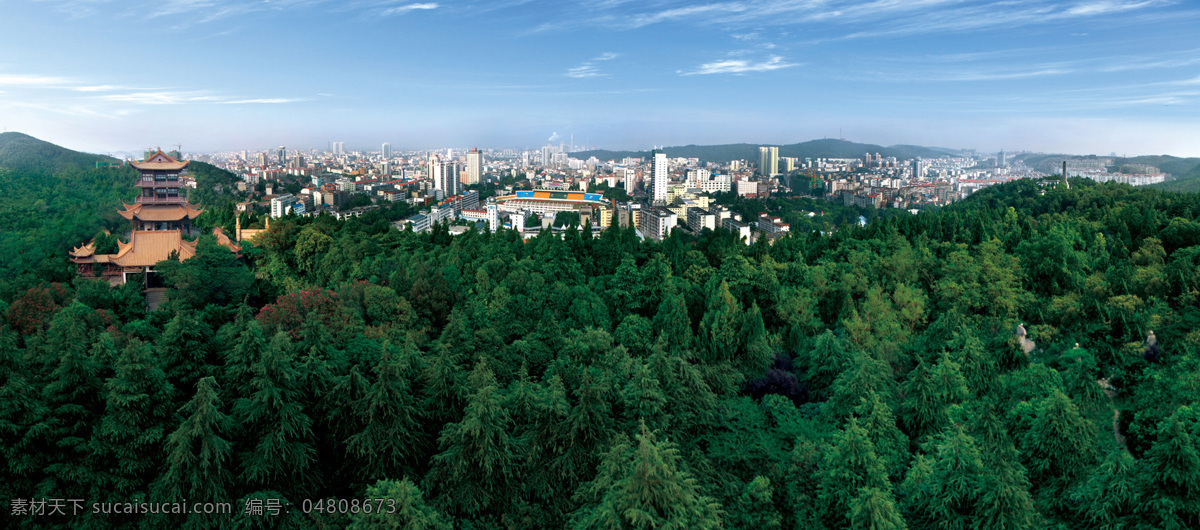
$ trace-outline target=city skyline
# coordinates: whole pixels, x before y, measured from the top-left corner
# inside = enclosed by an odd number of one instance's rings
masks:
[[[1194,33],[1200,12],[1193,4],[1173,0],[1042,2],[770,0],[711,2],[601,0],[584,2],[375,2],[177,0],[157,3],[92,0],[15,1],[7,3],[0,29],[0,128],[90,152],[131,151],[152,145],[182,144],[190,151],[323,147],[341,141],[351,150],[377,150],[386,141],[397,151],[457,146],[489,148],[534,148],[555,137],[601,148],[645,150],[650,145],[753,143],[776,146],[830,136],[879,145],[909,144],[994,151],[1200,155],[1200,37]]]

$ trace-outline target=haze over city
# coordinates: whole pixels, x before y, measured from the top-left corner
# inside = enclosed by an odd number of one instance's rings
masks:
[[[405,150],[452,146],[525,147],[541,145],[554,134],[577,145],[614,149],[643,149],[651,145],[736,143],[783,144],[830,136],[884,145],[901,143],[975,149],[1086,153],[1200,155],[1200,35],[1200,10],[1193,3],[1173,0],[1045,2],[774,0],[697,3],[669,1],[470,2],[308,1],[239,2],[216,0],[117,2],[98,0],[15,1],[5,3],[0,31],[0,129],[23,132],[76,149],[101,153],[180,143],[190,152],[277,146],[320,147],[341,140],[351,149],[377,149],[381,141]]]

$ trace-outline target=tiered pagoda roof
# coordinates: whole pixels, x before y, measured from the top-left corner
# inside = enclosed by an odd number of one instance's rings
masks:
[[[138,203],[131,205],[122,203],[123,209],[117,213],[128,220],[138,219],[144,221],[178,221],[186,218],[190,220],[196,219],[204,210],[190,203],[184,202],[169,204]]]
[[[159,149],[150,155],[146,160],[135,162],[130,162],[130,165],[136,169],[146,171],[180,171],[186,168],[190,161],[179,161]]]
[[[180,261],[194,256],[196,243],[183,240],[181,230],[147,231],[139,231],[131,232],[131,240],[127,243],[118,241],[118,252],[114,254],[95,254],[95,245],[94,241],[75,249],[70,253],[74,263],[104,263],[124,267],[150,267],[161,261],[168,259],[172,252],[177,252]]]

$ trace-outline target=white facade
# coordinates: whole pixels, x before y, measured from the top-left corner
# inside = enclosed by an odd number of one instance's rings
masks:
[[[656,204],[665,204],[667,199],[667,187],[669,174],[668,169],[668,162],[665,153],[656,150],[651,161],[651,174],[653,190],[652,201]]]

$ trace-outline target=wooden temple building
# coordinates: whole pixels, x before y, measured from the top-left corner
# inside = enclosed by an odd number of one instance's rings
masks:
[[[181,192],[182,179],[189,161],[180,161],[161,150],[155,150],[145,160],[129,164],[140,172],[136,186],[139,192],[132,205],[126,204],[117,212],[133,224],[128,243],[118,241],[118,252],[114,254],[96,254],[94,240],[73,250],[70,255],[79,275],[104,277],[113,285],[124,284],[131,276],[140,277],[145,287],[159,287],[154,266],[159,262],[176,255],[179,260],[185,260],[195,255],[196,243],[183,238],[193,235],[192,222],[203,210],[190,203]],[[218,227],[212,232],[218,243],[239,255],[242,248]]]

